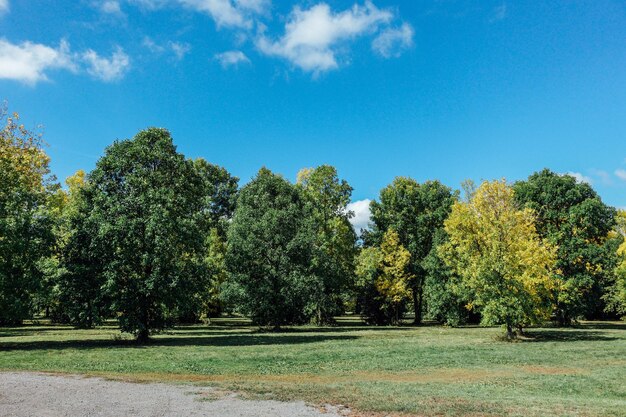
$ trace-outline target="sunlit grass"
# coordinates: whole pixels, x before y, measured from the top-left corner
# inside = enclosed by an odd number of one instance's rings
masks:
[[[113,325],[91,330],[76,330],[62,326],[38,325],[0,329],[0,369],[77,373],[140,381],[167,381],[214,385],[243,392],[247,396],[283,399],[303,399],[314,404],[332,403],[348,405],[361,411],[406,413],[422,415],[626,415],[626,323],[586,323],[577,328],[565,329],[548,328],[530,330],[528,339],[512,343],[499,340],[502,329],[473,327],[447,328],[437,326],[415,327],[366,327],[355,318],[342,318],[337,327],[312,327],[290,328],[281,333],[261,332],[244,320],[220,319],[209,325],[187,326],[155,336],[151,345],[139,346],[129,339],[119,337],[119,332]]]

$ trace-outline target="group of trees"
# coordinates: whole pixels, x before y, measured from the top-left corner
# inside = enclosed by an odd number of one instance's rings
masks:
[[[515,330],[552,318],[564,326],[579,318],[615,317],[626,313],[626,215],[604,204],[590,186],[546,169],[510,186],[503,180],[464,185],[464,196],[437,181],[418,182],[410,178],[397,177],[371,205],[371,227],[357,236],[350,223],[349,205],[352,189],[331,165],[301,170],[295,184],[263,167],[243,188],[226,170],[201,159],[189,160],[177,151],[167,130],[152,128],[109,146],[90,174],[80,171],[68,179],[64,189],[51,177],[41,138],[23,128],[14,114],[0,133],[0,324],[16,324],[37,314],[81,327],[95,326],[110,318],[117,318],[121,329],[144,341],[153,332],[180,322],[195,322],[227,311],[248,315],[257,325],[273,327],[302,323],[332,324],[334,316],[347,311],[357,312],[370,324],[399,323],[409,310],[417,325],[425,318],[453,325],[468,322],[504,325],[511,338]]]

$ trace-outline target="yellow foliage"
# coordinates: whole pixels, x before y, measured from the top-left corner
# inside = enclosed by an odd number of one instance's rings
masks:
[[[482,308],[485,321],[492,323],[508,323],[513,316],[516,324],[532,322],[548,317],[551,305],[546,302],[552,291],[561,284],[554,277],[552,270],[556,259],[556,248],[539,238],[535,226],[535,213],[529,209],[519,209],[514,202],[513,189],[502,180],[482,183],[468,202],[455,202],[450,216],[444,224],[450,240],[440,249],[445,261],[461,276],[464,284],[473,294],[472,305]]]

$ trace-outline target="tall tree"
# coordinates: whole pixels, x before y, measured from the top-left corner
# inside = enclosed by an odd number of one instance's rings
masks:
[[[358,259],[356,270],[357,277],[358,305],[361,314],[366,322],[379,325],[392,323],[398,324],[402,317],[406,303],[410,298],[410,290],[408,285],[412,277],[409,272],[410,260],[410,254],[400,243],[398,233],[391,229],[384,233],[381,245],[362,249]]]
[[[312,260],[314,284],[312,289],[313,295],[307,308],[313,312],[315,321],[319,324],[326,324],[332,322],[334,316],[341,312],[342,306],[342,294],[353,280],[354,268],[354,260],[356,253],[356,235],[349,221],[353,214],[346,209],[350,199],[352,188],[345,180],[340,180],[334,167],[327,165],[323,165],[313,169],[306,169],[299,171],[297,183],[304,197],[314,228],[314,239]]]
[[[505,324],[509,338],[513,336],[513,329],[541,322],[548,317],[552,307],[550,292],[557,284],[552,278],[555,248],[540,238],[535,228],[535,215],[531,208],[518,209],[512,188],[503,181],[482,182],[469,202],[456,202],[449,217],[444,224],[449,238],[441,249],[445,262],[459,274],[463,284],[471,294],[470,305],[480,311],[483,323],[488,325]]]
[[[454,203],[449,219],[445,221],[445,230],[450,238],[441,248],[445,262],[459,274],[463,284],[471,294],[470,305],[480,311],[484,325],[505,324],[509,338],[513,336],[513,328],[519,328],[548,319],[551,307],[550,291],[557,285],[552,278],[555,248],[540,238],[535,228],[535,215],[532,209],[519,209],[514,199],[513,190],[503,181],[484,182],[477,189],[470,201]]]
[[[426,281],[427,273],[424,262],[433,249],[433,243],[436,232],[443,228],[443,223],[450,212],[455,196],[451,189],[445,186],[438,181],[430,181],[420,184],[411,178],[399,177],[381,191],[379,201],[371,202],[371,215],[374,227],[372,232],[367,236],[370,241],[380,243],[385,232],[390,229],[396,230],[402,244],[411,254],[410,271],[412,278],[409,283],[413,300],[416,324],[421,323],[423,314],[424,286]]]
[[[56,316],[80,328],[89,328],[102,323],[109,313],[110,303],[110,298],[105,289],[106,279],[104,272],[104,257],[98,236],[100,226],[96,218],[92,217],[93,207],[94,190],[88,181],[84,171],[79,170],[72,176],[67,178],[66,183],[68,187],[67,200],[62,215],[62,226],[57,236],[57,241],[60,247],[61,258],[57,289],[59,306]]]
[[[564,325],[581,316],[598,317],[604,309],[602,299],[607,282],[610,281],[616,261],[615,249],[618,242],[610,238],[609,233],[615,225],[615,210],[605,205],[589,184],[577,182],[575,178],[568,175],[560,175],[546,169],[530,176],[527,181],[520,181],[514,185],[515,197],[518,203],[534,210],[537,215],[537,230],[540,236],[548,240],[558,248],[556,267],[562,286],[555,287],[557,301],[556,317],[560,324]]]
[[[204,244],[203,271],[196,274],[187,281],[189,292],[193,294],[185,304],[181,305],[178,314],[178,319],[183,322],[192,323],[219,313],[221,308],[220,299],[221,286],[224,281],[225,266],[224,261],[225,245],[228,227],[235,209],[239,179],[231,175],[225,168],[212,164],[201,158],[193,160],[194,168],[201,180],[202,190],[201,224]]]
[[[626,210],[618,210],[616,218],[616,226],[615,231],[617,239],[621,238],[621,243],[616,252],[618,263],[616,267],[613,282],[606,288],[606,292],[603,299],[606,303],[606,312],[612,314],[620,315],[622,316],[626,315]]]
[[[51,217],[48,208],[48,199],[53,178],[49,174],[49,158],[44,151],[41,136],[34,134],[26,129],[19,122],[18,113],[6,118],[6,109],[1,109],[0,120],[6,120],[6,124],[0,131],[0,324],[16,324],[29,317],[33,312],[33,302],[44,278],[40,262],[50,255],[53,241]]]
[[[177,152],[169,132],[163,129],[151,128],[140,132],[131,140],[117,141],[107,149],[88,178],[92,195],[91,202],[90,223],[98,226],[93,252],[103,260],[106,293],[111,297],[113,310],[117,312],[121,329],[136,335],[139,340],[146,340],[152,331],[161,329],[170,324],[177,307],[186,302],[190,290],[189,279],[200,273],[204,254],[204,238],[201,225],[203,186],[191,162]]]
[[[277,328],[283,325],[307,322],[311,317],[307,314],[306,307],[311,297],[312,276],[311,265],[311,253],[314,240],[313,229],[309,216],[306,212],[306,204],[297,188],[280,176],[273,173],[266,168],[262,168],[254,179],[241,189],[232,222],[229,227],[226,264],[230,274],[229,285],[237,288],[229,292],[237,294],[237,302],[242,312],[251,316],[255,324]]]

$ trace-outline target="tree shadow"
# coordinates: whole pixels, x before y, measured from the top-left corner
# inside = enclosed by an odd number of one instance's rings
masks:
[[[609,335],[602,331],[586,330],[567,329],[563,330],[529,330],[525,332],[524,342],[565,342],[588,341],[612,341],[619,340],[620,338]]]
[[[155,336],[145,343],[141,344],[133,340],[122,340],[106,339],[84,340],[44,341],[0,342],[0,351],[24,351],[47,350],[82,349],[114,348],[118,347],[143,349],[153,347],[209,346],[216,347],[256,346],[271,345],[289,345],[315,343],[333,340],[353,340],[359,338],[355,336],[333,336],[319,335],[297,336],[278,334],[272,336],[252,334],[241,335],[181,337],[177,336]]]

